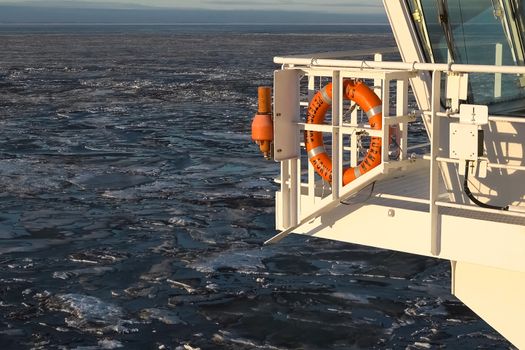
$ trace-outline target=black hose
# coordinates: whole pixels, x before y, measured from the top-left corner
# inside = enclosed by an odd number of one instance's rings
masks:
[[[504,211],[508,211],[509,210],[509,206],[502,207],[500,206],[495,206],[481,202],[475,197],[474,196],[470,190],[468,185],[468,181],[469,165],[470,161],[467,160],[466,163],[465,167],[464,184],[464,191],[470,200],[480,207],[490,209],[500,210]]]
[[[375,180],[371,185],[371,187],[370,192],[366,199],[361,201],[362,202],[353,203],[349,201],[340,201],[340,204],[347,205],[347,206],[364,203],[365,202],[369,200],[372,197],[374,190],[376,182]],[[367,186],[359,191],[350,198],[350,200],[354,198],[365,189],[370,185]]]

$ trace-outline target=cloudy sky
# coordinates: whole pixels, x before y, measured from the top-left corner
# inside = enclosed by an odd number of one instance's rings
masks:
[[[215,9],[222,10],[242,9],[257,10],[257,9],[266,10],[309,11],[320,11],[334,13],[346,13],[377,14],[382,12],[381,0],[279,0],[179,0],[111,0],[107,1],[101,0],[89,0],[90,3],[97,2],[103,3],[107,6],[108,3],[121,4],[132,4],[146,6],[183,8]],[[0,3],[21,4],[26,3],[29,1],[23,0],[0,0]],[[59,2],[61,1],[33,0],[29,2],[39,2],[43,4],[51,2]],[[80,3],[85,0],[70,0],[66,2]]]

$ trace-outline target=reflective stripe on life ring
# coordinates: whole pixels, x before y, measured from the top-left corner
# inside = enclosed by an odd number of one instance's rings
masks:
[[[367,115],[371,129],[378,130],[382,129],[382,104],[380,99],[370,88],[360,81],[343,80],[343,98],[354,101]],[[305,131],[305,144],[308,157],[316,172],[327,182],[332,183],[332,162],[325,149],[323,139],[322,133],[317,131]],[[344,170],[343,175],[343,184],[344,186],[363,174],[369,171],[381,163],[381,138],[371,136],[370,147],[366,156],[360,164],[354,168],[351,167]],[[325,116],[332,103],[332,83],[329,83],[317,92],[309,104],[306,123],[313,124],[323,124]]]

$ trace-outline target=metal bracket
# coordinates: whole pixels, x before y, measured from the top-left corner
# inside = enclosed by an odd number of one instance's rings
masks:
[[[484,105],[461,104],[459,112],[460,119],[460,123],[465,124],[474,124],[479,126],[488,124],[489,120],[488,106]]]
[[[468,73],[462,73],[448,72],[447,76],[446,91],[446,97],[449,102],[450,100],[450,105],[452,112],[458,112],[460,105],[460,101],[464,101],[467,100],[468,90]]]

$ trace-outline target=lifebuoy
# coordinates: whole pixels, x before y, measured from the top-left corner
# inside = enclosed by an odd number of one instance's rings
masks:
[[[344,98],[355,102],[367,114],[370,127],[375,130],[380,130],[382,127],[382,104],[380,99],[370,88],[360,81],[343,80],[343,94]],[[332,162],[330,157],[325,150],[322,133],[317,131],[305,131],[305,144],[308,157],[316,172],[327,182],[332,183]],[[381,147],[382,143],[381,138],[375,137],[371,137],[370,146],[366,156],[360,164],[356,168],[350,167],[343,171],[343,184],[344,186],[363,174],[369,171],[381,163]],[[306,123],[310,124],[323,124],[325,116],[332,103],[332,83],[329,83],[320,90],[316,94],[309,104]]]

